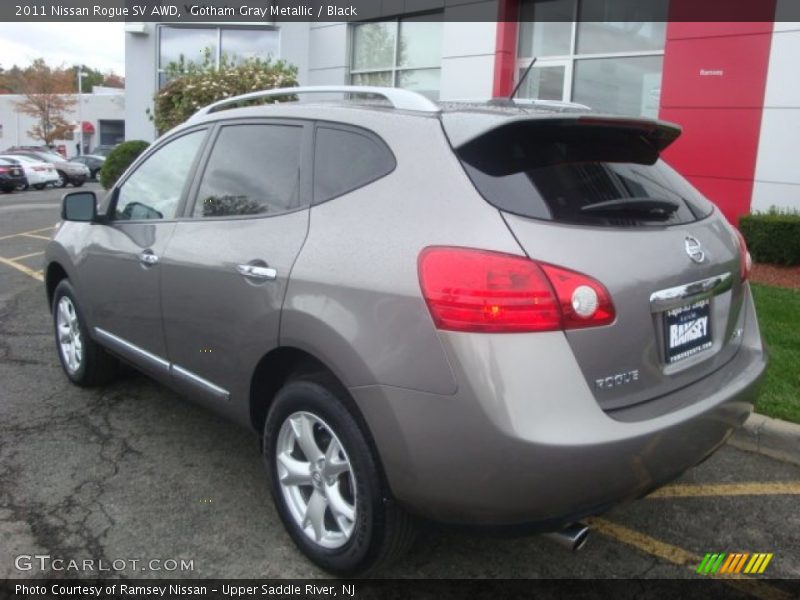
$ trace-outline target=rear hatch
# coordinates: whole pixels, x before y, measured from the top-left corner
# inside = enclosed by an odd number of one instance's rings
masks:
[[[741,340],[743,288],[740,273],[740,248],[734,230],[703,196],[658,156],[681,132],[676,126],[658,121],[574,115],[559,115],[548,118],[507,119],[461,140],[455,130],[450,138],[466,171],[480,193],[498,209],[529,258],[580,272],[601,282],[610,293],[617,317],[608,325],[566,331],[566,335],[587,382],[603,410],[614,411],[662,397],[717,370],[734,356]],[[447,131],[447,114],[442,119]]]

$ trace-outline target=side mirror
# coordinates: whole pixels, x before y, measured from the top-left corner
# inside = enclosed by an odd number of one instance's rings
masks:
[[[62,219],[67,221],[88,222],[94,222],[97,218],[97,201],[95,193],[90,191],[82,191],[78,192],[71,192],[64,195],[62,201]]]

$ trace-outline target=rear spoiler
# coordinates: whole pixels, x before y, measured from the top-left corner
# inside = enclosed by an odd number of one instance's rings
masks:
[[[665,121],[642,118],[634,118],[588,114],[560,114],[556,116],[534,116],[528,115],[508,118],[496,115],[470,115],[471,119],[463,119],[456,112],[442,114],[443,125],[453,148],[458,149],[477,139],[494,132],[502,134],[502,130],[521,126],[532,133],[553,134],[559,130],[565,133],[589,132],[590,128],[608,132],[613,129],[618,133],[634,136],[646,142],[656,153],[660,153],[679,137],[683,130],[679,125]]]
[[[652,165],[659,159],[660,155],[681,133],[680,127],[667,122],[645,119],[635,119],[589,115],[560,115],[556,117],[535,117],[495,120],[495,126],[487,128],[456,146],[450,136],[456,154],[465,162],[493,176],[500,176],[531,169],[560,165],[596,162],[603,163],[628,163]]]

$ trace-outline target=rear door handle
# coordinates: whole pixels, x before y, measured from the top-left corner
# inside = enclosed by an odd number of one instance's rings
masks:
[[[237,271],[242,275],[247,278],[256,280],[267,281],[275,280],[277,277],[277,273],[276,269],[265,266],[260,266],[248,264],[243,264],[236,267]]]
[[[159,261],[159,257],[150,250],[144,250],[139,256],[139,260],[141,264],[147,266],[151,266],[156,265]]]

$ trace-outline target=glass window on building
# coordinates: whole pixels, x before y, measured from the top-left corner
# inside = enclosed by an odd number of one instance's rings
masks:
[[[434,99],[439,97],[441,65],[442,23],[426,21],[412,17],[394,21],[367,23],[355,25],[352,30],[351,84],[356,85],[391,86],[414,90]]]
[[[167,82],[166,70],[170,63],[183,61],[203,64],[207,54],[213,66],[218,66],[223,56],[231,63],[252,58],[266,59],[279,57],[279,34],[277,30],[265,27],[257,28],[225,27],[184,27],[163,25],[159,27],[159,49],[158,66],[159,88]]]
[[[637,0],[521,0],[518,43],[517,82],[521,78],[533,58],[538,59],[518,92],[519,97],[579,102],[600,111],[627,115],[656,117],[658,113],[667,19],[668,0],[643,3]]]

